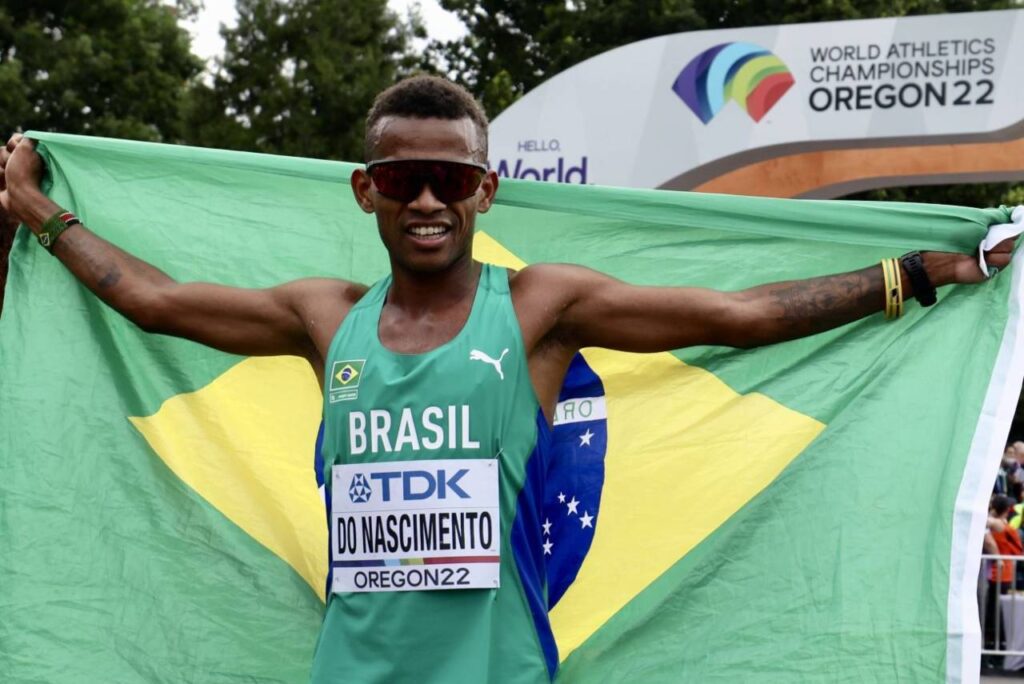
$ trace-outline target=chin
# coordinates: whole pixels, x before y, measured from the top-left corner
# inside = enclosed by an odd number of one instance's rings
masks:
[[[396,260],[403,269],[410,272],[424,274],[434,274],[443,272],[449,269],[459,261],[459,256],[457,255],[439,253],[437,254],[419,254],[406,258]]]

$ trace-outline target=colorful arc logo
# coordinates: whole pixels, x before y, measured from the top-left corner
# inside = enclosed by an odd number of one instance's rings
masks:
[[[759,122],[783,96],[795,82],[788,68],[778,57],[764,48],[754,44],[733,42],[717,45],[702,52],[688,63],[675,80],[672,89],[704,124],[708,123],[730,99],[737,102],[755,122]]]

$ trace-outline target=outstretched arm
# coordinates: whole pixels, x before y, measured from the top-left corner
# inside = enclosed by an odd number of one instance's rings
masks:
[[[261,290],[235,288],[203,283],[179,283],[155,267],[131,255],[78,224],[64,231],[53,244],[53,254],[88,288],[107,304],[144,330],[186,338],[228,352],[249,355],[299,355],[317,365],[318,357],[310,324],[309,303],[324,299],[357,298],[359,286],[337,280],[309,279]],[[59,212],[61,208],[38,191],[43,165],[31,142],[15,135],[0,155],[0,204],[7,213],[39,233],[45,220]]]
[[[558,338],[570,340],[574,347],[597,346],[636,352],[653,352],[706,344],[749,348],[817,334],[885,309],[884,280],[881,265],[853,272],[796,281],[774,283],[736,292],[722,292],[698,288],[661,288],[630,285],[585,268],[569,266],[552,266],[565,289],[564,307],[557,321]],[[984,279],[973,256],[938,252],[923,253],[927,273],[935,287],[953,283],[979,282]],[[989,264],[1002,269],[1009,263],[1013,241],[1005,241],[989,254]],[[909,276],[904,272],[902,279],[904,299],[913,297]]]

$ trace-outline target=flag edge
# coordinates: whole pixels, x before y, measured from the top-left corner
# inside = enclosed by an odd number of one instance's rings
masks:
[[[977,600],[977,570],[980,566],[982,539],[987,512],[988,498],[1024,379],[1024,350],[1017,350],[1017,341],[1024,339],[1024,316],[1021,311],[1024,300],[1024,257],[1019,250],[1013,257],[1012,278],[1008,304],[1009,312],[996,360],[975,429],[953,511],[947,619],[946,681],[950,684],[978,684],[980,678],[981,634]]]

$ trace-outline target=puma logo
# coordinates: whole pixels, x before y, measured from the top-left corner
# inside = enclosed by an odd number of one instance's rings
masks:
[[[498,359],[494,359],[484,352],[474,349],[470,351],[469,360],[478,360],[493,366],[497,372],[501,380],[505,379],[501,365],[502,360],[509,350],[506,347],[502,352]]]

